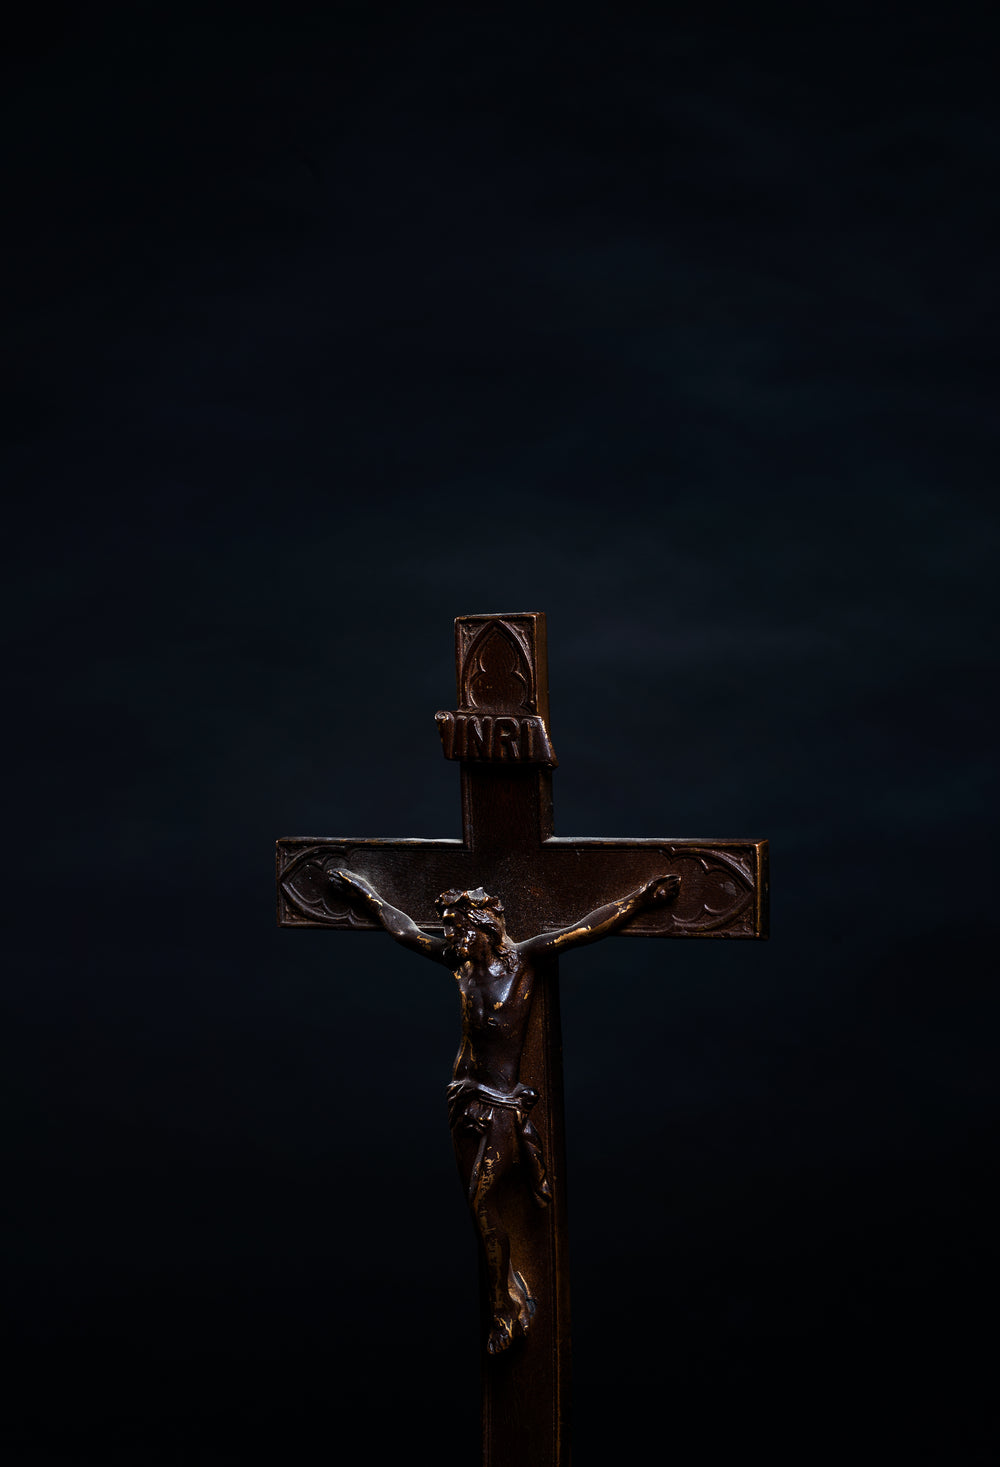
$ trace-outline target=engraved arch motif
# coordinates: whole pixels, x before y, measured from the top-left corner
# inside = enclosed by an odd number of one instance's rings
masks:
[[[350,866],[351,848],[324,843],[311,846],[299,852],[284,868],[279,879],[280,890],[292,911],[311,921],[345,927],[364,927],[372,925],[355,913],[348,901],[334,894],[330,886],[328,873],[333,869]]]
[[[754,874],[746,862],[732,852],[710,849],[698,850],[689,848],[677,854],[695,859],[707,877],[714,878],[715,889],[707,899],[703,896],[700,913],[687,919],[674,915],[673,925],[677,931],[708,932],[724,929],[732,925],[750,909],[756,891]]]
[[[485,625],[467,650],[462,670],[461,689],[461,706],[513,714],[533,711],[533,693],[531,668],[518,639],[503,621],[495,620]]]

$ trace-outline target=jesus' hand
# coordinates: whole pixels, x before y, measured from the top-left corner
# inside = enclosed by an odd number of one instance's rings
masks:
[[[334,890],[345,897],[373,898],[377,895],[368,881],[363,877],[345,869],[329,869],[326,874]]]
[[[667,875],[654,878],[642,888],[642,905],[658,905],[672,900],[677,896],[680,885],[680,877],[676,875]]]

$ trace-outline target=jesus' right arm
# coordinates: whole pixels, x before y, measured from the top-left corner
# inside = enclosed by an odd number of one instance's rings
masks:
[[[327,873],[334,889],[344,896],[355,908],[364,911],[378,921],[393,939],[408,949],[436,961],[443,961],[447,944],[444,939],[423,932],[406,913],[388,903],[364,877],[346,870],[336,870]]]

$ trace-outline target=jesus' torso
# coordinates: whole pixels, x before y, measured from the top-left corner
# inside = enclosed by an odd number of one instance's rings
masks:
[[[498,959],[485,964],[466,961],[453,970],[460,992],[462,1023],[462,1041],[454,1066],[454,1079],[468,1079],[500,1089],[509,1088],[518,1082],[521,1055],[533,993],[534,971],[530,960],[519,958],[509,967]]]

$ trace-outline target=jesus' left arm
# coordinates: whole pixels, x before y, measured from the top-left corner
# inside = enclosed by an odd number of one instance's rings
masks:
[[[546,932],[518,944],[518,954],[535,958],[558,955],[572,948],[594,942],[615,932],[640,910],[672,901],[676,898],[680,887],[680,878],[676,875],[664,875],[652,879],[642,887],[619,899],[598,908],[566,928]]]

